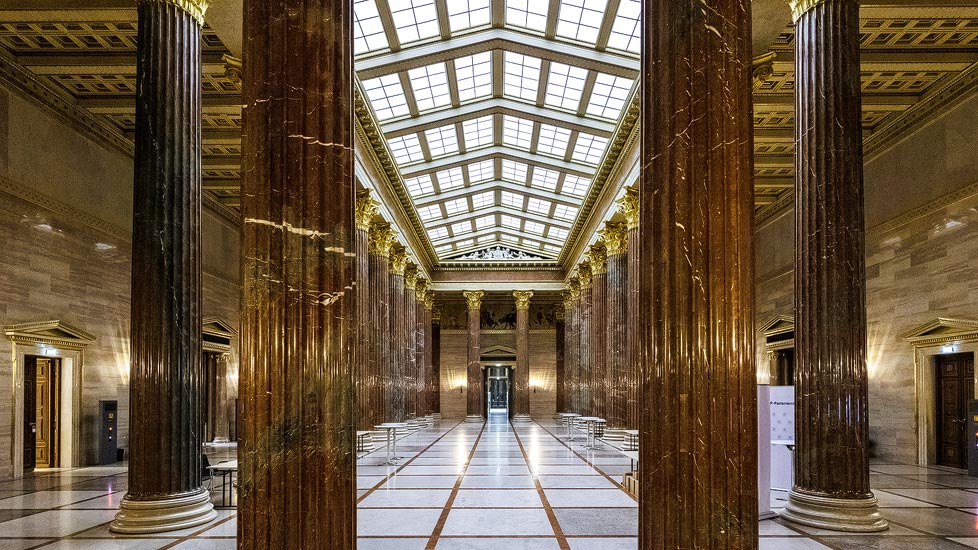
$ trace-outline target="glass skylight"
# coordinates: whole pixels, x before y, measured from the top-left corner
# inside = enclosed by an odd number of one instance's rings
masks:
[[[408,114],[409,110],[399,77],[395,73],[363,82],[364,90],[373,107],[375,113],[379,121],[383,121]]]
[[[572,220],[576,217],[578,212],[578,208],[573,207],[565,205],[557,205],[554,211],[553,217],[557,219]]]
[[[457,153],[459,150],[456,130],[454,124],[442,127],[426,130],[425,135],[429,150],[433,158],[449,154]]]
[[[560,172],[547,169],[538,166],[534,168],[530,186],[532,187],[549,191],[555,191],[557,187],[558,181],[560,176]]]
[[[563,241],[567,237],[569,232],[564,229],[551,226],[548,232],[548,236],[554,239]]]
[[[455,167],[447,170],[441,171],[436,174],[436,178],[438,182],[440,191],[443,192],[464,186],[464,178],[462,170],[460,167]]]
[[[355,54],[384,49],[389,45],[376,5],[375,0],[354,0],[354,38]]]
[[[528,165],[505,159],[502,162],[502,179],[522,184],[526,184]]]
[[[550,252],[555,252],[555,253],[560,251],[560,247],[550,244],[546,244],[546,242],[543,246],[543,249]]]
[[[541,124],[537,148],[538,152],[555,156],[561,158],[565,156],[571,133],[569,129],[546,124]]]
[[[513,207],[519,209],[523,209],[523,197],[522,195],[506,191],[502,191],[501,196],[501,201],[502,205],[507,206]]]
[[[458,236],[462,234],[472,232],[472,225],[470,221],[463,222],[459,222],[451,225],[451,230],[454,236]]]
[[[423,207],[418,209],[418,213],[420,217],[424,220],[430,220],[440,218],[442,217],[442,213],[440,207],[436,205]]]
[[[612,119],[617,119],[624,106],[633,83],[631,79],[600,73],[597,76],[587,109],[587,114]]]
[[[607,139],[593,135],[581,133],[578,137],[572,157],[574,160],[584,162],[591,164],[597,164],[600,160],[607,144]]]
[[[436,239],[443,238],[448,236],[448,232],[447,228],[443,227],[438,227],[426,231],[431,239]]]
[[[485,235],[478,237],[477,241],[479,244],[483,244],[497,241],[497,239],[495,235]]]
[[[451,100],[445,63],[438,63],[409,70],[408,74],[414,94],[419,113],[435,108],[449,105]]]
[[[467,120],[463,122],[463,127],[465,146],[467,150],[472,150],[482,146],[491,145],[493,141],[493,115],[488,115],[475,119]]]
[[[475,220],[476,228],[478,230],[480,230],[495,226],[496,224],[495,216],[483,216]]]
[[[528,220],[524,222],[524,230],[531,233],[542,236],[544,233],[546,227],[544,224]]]
[[[405,136],[390,139],[388,143],[396,162],[401,165],[425,159],[424,158],[419,139],[416,134],[410,134]]]
[[[471,164],[467,166],[470,184],[473,184],[494,179],[495,175],[495,160],[486,160]]]
[[[548,2],[544,0],[506,0],[506,24],[537,30],[541,32],[545,31],[548,12]]]
[[[620,6],[614,22],[607,47],[639,54],[641,38],[640,18],[641,6],[640,0],[621,0]]]
[[[596,43],[600,27],[607,4],[607,0],[562,0],[559,12],[557,30],[557,35],[592,44]]]
[[[545,215],[549,214],[552,203],[548,201],[534,198],[528,198],[527,207],[527,211]]]
[[[531,144],[534,124],[532,121],[506,115],[503,118],[503,144],[510,145],[522,149],[529,149]]]
[[[467,201],[464,197],[459,199],[449,200],[444,203],[445,211],[450,216],[462,212],[466,212],[469,210]]]
[[[488,51],[455,59],[455,70],[458,87],[459,99],[463,102],[478,98],[492,95],[492,53]]]
[[[407,189],[409,194],[414,197],[429,194],[434,192],[433,186],[429,175],[423,175],[418,177],[412,178],[404,181],[405,188]]]
[[[441,253],[447,252],[452,250],[453,246],[449,244],[445,245],[436,246],[434,251]]]
[[[530,248],[539,248],[541,243],[539,241],[528,239],[523,239],[522,244]]]
[[[489,206],[493,206],[495,202],[494,192],[489,191],[481,193],[472,195],[472,199],[473,207],[477,209]]]
[[[566,175],[561,191],[565,194],[569,194],[579,196],[584,196],[591,182],[590,179],[572,175]]]
[[[560,63],[551,62],[545,104],[576,111],[579,105],[588,71],[579,67],[575,67]]]
[[[456,248],[458,249],[468,247],[473,245],[474,243],[473,239],[466,239],[456,243]]]
[[[520,229],[521,221],[520,219],[512,216],[506,215],[501,215],[501,225],[508,228],[515,229]]]
[[[448,11],[451,32],[455,32],[470,28],[489,24],[491,20],[490,0],[451,0],[446,2]]]
[[[390,11],[394,22],[399,41],[403,45],[423,39],[434,37],[440,35],[437,13],[434,0],[389,0]]]
[[[512,243],[518,243],[520,239],[510,234],[503,234],[502,236],[502,240]],[[515,228],[518,229],[518,227]]]
[[[507,51],[504,57],[505,62],[504,94],[536,102],[536,97],[539,84],[541,59]]]

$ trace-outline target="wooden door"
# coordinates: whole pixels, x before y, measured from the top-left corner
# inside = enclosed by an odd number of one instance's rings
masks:
[[[26,356],[24,362],[24,392],[23,396],[24,402],[23,417],[24,421],[23,450],[23,464],[25,472],[30,472],[34,470],[35,466],[36,416],[36,381],[37,357]]]
[[[967,437],[966,430],[967,404],[969,400],[974,399],[974,363],[972,353],[943,355],[937,357],[937,400],[938,464],[958,468],[967,468]]]
[[[58,360],[38,358],[36,362],[35,395],[35,421],[36,425],[35,442],[35,468],[50,468],[57,467],[59,394]]]

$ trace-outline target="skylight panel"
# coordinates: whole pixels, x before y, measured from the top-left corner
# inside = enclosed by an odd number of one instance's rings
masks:
[[[447,252],[452,250],[452,245],[448,244],[444,245],[442,245],[435,247],[435,251],[441,253]]]
[[[534,167],[533,174],[531,181],[531,187],[555,192],[560,175],[560,172],[547,169],[538,166]]]
[[[562,193],[566,194],[570,194],[578,196],[584,196],[592,180],[589,179],[571,175],[566,175],[562,188]]]
[[[388,48],[389,44],[374,0],[354,0],[354,37],[355,53],[358,54]]]
[[[454,236],[459,236],[459,235],[472,232],[472,226],[470,221],[463,222],[459,222],[451,225],[451,230]]]
[[[544,224],[528,220],[524,222],[524,230],[530,233],[542,236],[544,233],[546,227]]]
[[[489,51],[459,58],[455,60],[455,69],[460,101],[467,101],[478,98],[492,95],[492,53]]]
[[[502,179],[522,184],[526,184],[528,166],[524,163],[520,163],[504,159],[502,161]]]
[[[546,242],[543,246],[543,249],[550,252],[558,252],[560,251],[560,247],[550,244],[546,244]]]
[[[496,226],[496,221],[494,216],[483,216],[475,220],[476,228],[478,230],[480,230]]]
[[[434,0],[389,0],[389,4],[399,41],[401,45],[440,35],[437,13]]]
[[[473,245],[474,243],[473,239],[466,239],[456,243],[456,248],[458,249],[468,247]]]
[[[451,100],[445,63],[436,63],[409,70],[408,74],[414,94],[418,110],[422,112],[435,108],[449,105]]]
[[[455,125],[453,124],[437,128],[426,130],[425,135],[429,150],[433,158],[449,154],[453,154],[459,152],[458,142]]]
[[[559,107],[576,111],[579,105],[588,71],[579,67],[575,67],[560,63],[551,62],[545,104]]]
[[[503,118],[503,144],[510,145],[522,149],[529,149],[532,141],[533,128],[534,124],[532,121],[506,115]]]
[[[427,231],[428,236],[433,240],[448,237],[448,232],[447,228],[443,227],[436,227],[438,228],[431,229]]]
[[[459,167],[455,167],[450,169],[438,172],[436,176],[440,189],[442,192],[457,188],[464,186],[464,179],[462,169]]]
[[[504,72],[504,94],[532,101],[536,100],[537,91],[539,83],[541,59],[506,51],[505,55]]]
[[[541,124],[537,147],[538,152],[555,156],[561,158],[565,156],[571,132],[571,130],[547,124]]]
[[[639,53],[641,39],[640,18],[641,4],[640,0],[622,0],[609,37],[608,47],[634,53]]]
[[[512,235],[507,234],[503,234],[502,236],[502,240],[512,243],[518,243],[519,241],[520,240],[516,237]]]
[[[490,0],[452,0],[447,3],[450,27],[452,33],[462,30],[483,25],[488,25],[491,21]]]
[[[587,114],[612,119],[617,119],[624,106],[633,83],[631,79],[600,73],[597,76],[587,109]]]
[[[513,229],[520,229],[521,220],[515,217],[506,215],[501,215],[501,222],[502,226]]]
[[[434,191],[430,176],[428,175],[423,175],[418,177],[412,178],[404,181],[405,188],[412,197],[416,197],[433,193]]]
[[[599,162],[607,144],[608,139],[592,135],[581,133],[578,137],[572,157],[574,160],[584,162],[591,164],[596,164]]]
[[[562,229],[563,228],[550,227],[548,234],[549,237],[558,240],[565,240],[569,234],[568,230]]]
[[[559,11],[556,35],[592,44],[596,43],[600,27],[608,0],[562,0]]]
[[[486,160],[480,162],[468,165],[467,167],[470,183],[473,184],[493,179],[495,176],[495,165],[494,160]]]
[[[530,248],[539,248],[541,244],[539,241],[524,238],[522,242],[523,245]]]
[[[436,219],[442,217],[442,215],[440,207],[436,205],[428,206],[418,209],[418,213],[422,220],[431,220]]]
[[[549,201],[533,198],[532,197],[528,199],[527,206],[527,211],[537,213],[539,214],[548,215],[551,207],[552,203]]]
[[[495,242],[497,239],[495,235],[485,235],[478,237],[478,239],[477,240],[479,244],[483,244],[491,242]]]
[[[541,32],[545,31],[548,14],[548,2],[541,0],[507,0],[506,5],[506,21],[507,25],[512,25],[535,30]]]
[[[462,212],[466,212],[469,210],[467,201],[464,197],[459,199],[449,200],[444,203],[445,210],[448,215],[453,215]]]
[[[472,150],[482,146],[491,145],[493,141],[493,115],[488,115],[475,119],[467,120],[463,122],[463,129],[465,144],[467,150]]]
[[[502,191],[501,196],[501,201],[502,205],[507,206],[513,207],[519,209],[523,209],[523,197],[522,195],[506,191]]]
[[[576,217],[578,212],[578,208],[565,205],[557,205],[554,211],[553,217],[559,219],[572,220]],[[551,230],[551,235],[553,232]]]
[[[485,192],[471,196],[473,207],[477,209],[489,206],[494,206],[495,202],[494,192],[490,191]]]
[[[364,89],[370,101],[379,122],[408,114],[409,110],[399,77],[395,73],[363,82]]]
[[[425,159],[420,145],[420,142],[416,134],[410,134],[405,136],[390,139],[388,143],[396,162],[401,165]]]

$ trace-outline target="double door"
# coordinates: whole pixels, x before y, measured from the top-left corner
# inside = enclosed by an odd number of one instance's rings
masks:
[[[59,360],[55,359],[31,356],[26,356],[24,363],[24,471],[29,472],[37,468],[49,468],[58,466],[59,434],[59,397],[60,393]]]
[[[956,468],[967,468],[967,432],[966,425],[968,401],[974,399],[975,389],[974,355],[970,353],[943,355],[937,357],[937,402],[938,464]]]

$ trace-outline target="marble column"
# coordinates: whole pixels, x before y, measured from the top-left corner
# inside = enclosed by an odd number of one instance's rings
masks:
[[[516,358],[514,388],[514,413],[513,422],[527,422],[531,421],[530,412],[530,380],[529,371],[530,367],[529,354],[529,310],[530,300],[533,295],[533,291],[514,291],[513,295],[515,299],[516,311]]]
[[[417,415],[422,418],[431,416],[430,401],[430,393],[428,388],[429,366],[426,361],[428,347],[430,346],[429,337],[430,332],[424,328],[427,321],[430,327],[430,319],[426,319],[427,313],[424,300],[428,289],[428,281],[422,276],[418,276],[415,287],[415,324],[414,328],[416,344],[415,349],[415,363],[418,398]]]
[[[867,376],[861,89],[859,50],[859,3],[852,0],[790,1],[795,21],[795,111],[796,115],[795,238],[795,336],[796,436],[794,485],[782,517],[790,521],[817,528],[857,532],[873,532],[888,529],[869,484],[868,381]]]
[[[204,358],[209,364],[207,368],[210,377],[208,393],[209,400],[208,407],[208,423],[207,438],[212,441],[217,438],[230,438],[230,413],[231,405],[229,397],[227,380],[231,357],[230,353],[205,353]]]
[[[644,402],[640,410],[639,511],[639,549],[757,549],[758,543],[756,388],[753,319],[753,222],[751,0],[732,0],[704,3],[698,0],[646,0],[642,6],[643,43],[641,81],[640,218],[640,315],[644,348],[640,375]]]
[[[625,388],[625,421],[624,425],[626,429],[639,429],[639,413],[641,404],[640,363],[642,348],[640,317],[639,298],[639,281],[640,271],[639,250],[640,246],[638,229],[639,215],[639,200],[637,188],[631,186],[626,188],[624,196],[619,200],[619,211],[626,219],[627,236],[625,245],[627,266],[626,283],[626,302],[637,306],[626,307],[626,316],[625,371],[623,384]]]
[[[579,350],[578,354],[577,393],[578,408],[577,412],[584,416],[592,416],[593,410],[591,384],[592,366],[591,339],[592,327],[591,323],[592,303],[592,274],[589,260],[579,263],[577,275],[580,285],[579,328],[578,333]]]
[[[356,335],[354,352],[356,389],[357,394],[356,407],[356,421],[359,430],[372,430],[375,422],[373,411],[380,404],[375,401],[378,382],[376,374],[371,368],[371,348],[374,336],[371,332],[371,297],[369,284],[370,276],[370,230],[372,221],[378,213],[379,203],[371,198],[369,190],[361,190],[357,197],[355,214],[356,230],[355,238],[356,262],[356,273],[355,286],[357,294],[356,307]]]
[[[425,300],[426,309],[430,316],[430,345],[427,351],[428,358],[426,360],[430,368],[429,377],[430,405],[433,417],[437,420],[441,420],[440,403],[441,388],[440,369],[441,350],[440,346],[441,324],[441,311],[434,309],[435,293],[429,290]]]
[[[388,366],[390,356],[393,351],[389,329],[390,321],[390,275],[389,257],[394,241],[394,232],[387,222],[376,222],[371,225],[369,232],[369,267],[368,294],[370,302],[368,340],[369,349],[368,360],[368,367],[373,381],[370,385],[371,393],[370,401],[372,408],[369,414],[370,422],[366,424],[371,428],[381,423],[394,420],[390,407],[393,391],[392,380]]]
[[[484,291],[466,291],[462,292],[467,302],[468,312],[467,335],[467,415],[465,421],[474,423],[484,421],[483,413],[484,395],[481,364],[481,345],[480,341],[481,325],[481,300],[484,295]]]
[[[407,341],[405,330],[405,273],[407,262],[407,255],[405,250],[402,246],[397,245],[391,250],[390,261],[389,286],[390,292],[390,321],[387,334],[392,343],[391,351],[387,358],[387,367],[391,382],[391,392],[389,397],[390,421],[401,422],[406,421],[406,399],[408,382],[406,361]]]
[[[352,4],[320,0],[269,2],[244,0],[243,160],[242,215],[243,299],[241,350],[242,439],[239,454],[238,547],[352,550],[356,546],[354,379],[355,252],[356,247],[354,162]]]
[[[566,315],[564,307],[558,307],[555,313],[555,334],[556,360],[555,365],[556,407],[556,413],[567,412],[566,385]],[[566,304],[566,292],[564,300]]]
[[[201,447],[204,425],[201,307],[200,242],[201,191],[201,32],[207,1],[145,0],[137,4],[137,80],[132,253],[129,487],[110,529],[122,533],[149,533],[181,529],[206,523],[216,518],[207,490],[201,486]]]
[[[418,273],[417,266],[410,261],[405,269],[404,282],[404,323],[403,328],[404,332],[405,348],[403,357],[405,389],[405,409],[407,419],[415,419],[425,416],[419,412],[419,381],[417,359],[417,343],[416,286]]]
[[[580,379],[580,311],[581,295],[579,279],[575,276],[568,279],[565,297],[565,360],[566,394],[565,398],[566,412],[580,413],[580,401],[579,397]]]
[[[607,252],[607,276],[606,338],[605,347],[606,373],[608,384],[605,414],[608,428],[621,429],[626,428],[627,387],[628,382],[627,369],[626,315],[627,309],[627,231],[623,223],[607,223],[601,233]]]
[[[589,249],[588,256],[592,271],[591,310],[589,342],[591,357],[590,374],[591,400],[591,415],[605,419],[607,415],[607,403],[610,379],[606,364],[607,318],[607,255],[605,246],[601,241]]]

